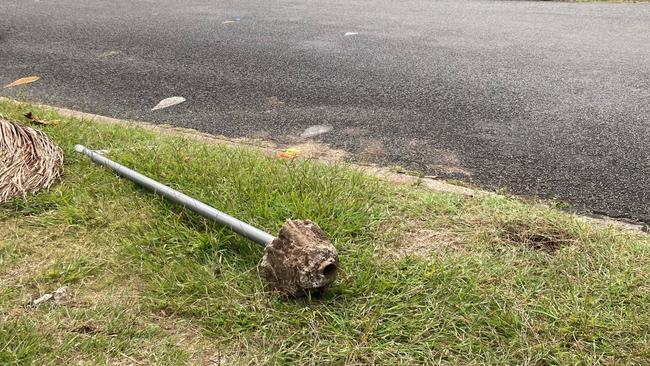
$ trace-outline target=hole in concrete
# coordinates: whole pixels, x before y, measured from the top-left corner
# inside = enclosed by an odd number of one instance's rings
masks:
[[[329,278],[336,275],[337,269],[337,265],[332,263],[324,267],[323,271],[323,275],[325,278]]]

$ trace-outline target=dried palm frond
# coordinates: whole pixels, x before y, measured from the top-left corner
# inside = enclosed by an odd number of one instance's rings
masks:
[[[63,151],[51,141],[45,133],[35,129],[10,122],[0,117],[0,203],[4,202],[13,197],[30,194],[49,187],[63,174]]]

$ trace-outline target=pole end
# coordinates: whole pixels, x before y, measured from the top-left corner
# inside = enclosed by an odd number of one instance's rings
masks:
[[[81,153],[86,149],[83,145],[77,144],[76,146],[75,144],[74,150],[77,152]]]

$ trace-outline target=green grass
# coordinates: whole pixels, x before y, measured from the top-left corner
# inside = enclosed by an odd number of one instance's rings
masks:
[[[66,152],[65,178],[61,183],[26,200],[17,199],[0,206],[0,364],[211,364],[303,364],[307,365],[426,364],[480,365],[485,364],[650,364],[650,241],[647,236],[593,226],[565,213],[498,196],[472,198],[389,184],[348,167],[268,157],[251,150],[239,149],[127,127],[111,126],[60,117],[47,110],[0,101],[0,114],[23,123],[22,114],[31,109],[40,117],[62,119],[61,125],[42,127]],[[340,251],[343,272],[334,287],[324,297],[294,300],[266,291],[257,269],[263,251],[259,247],[100,168],[72,150],[77,142],[95,149],[110,149],[109,157],[275,234],[286,218],[309,218],[319,223]],[[62,304],[46,303],[36,308],[24,307],[28,299],[67,285],[72,299]]]

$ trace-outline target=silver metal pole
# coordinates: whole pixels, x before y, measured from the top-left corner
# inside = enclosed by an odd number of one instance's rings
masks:
[[[270,244],[275,238],[274,236],[233,217],[197,200],[173,189],[158,182],[122,165],[111,160],[81,145],[76,145],[75,150],[88,156],[93,162],[111,169],[121,176],[129,180],[162,196],[171,201],[181,205],[203,216],[229,228],[241,235],[263,246]]]

